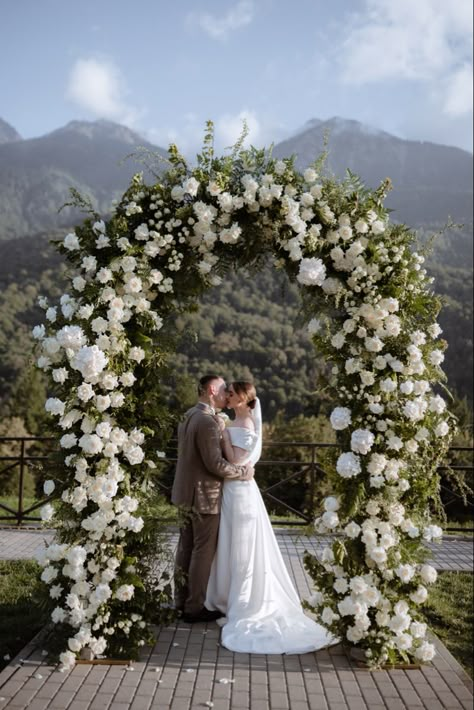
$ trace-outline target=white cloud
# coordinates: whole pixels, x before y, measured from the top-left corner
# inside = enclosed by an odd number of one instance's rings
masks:
[[[66,97],[83,109],[98,117],[117,121],[130,126],[134,125],[142,113],[125,101],[126,89],[124,80],[117,66],[112,62],[106,59],[90,58],[83,58],[76,61],[72,68],[68,82]]]
[[[253,19],[255,9],[253,0],[240,0],[236,5],[228,10],[226,14],[219,16],[208,13],[191,13],[186,17],[189,24],[198,26],[212,38],[220,40],[226,39],[229,34],[251,23]]]
[[[256,145],[261,145],[262,135],[262,126],[255,112],[250,110],[244,109],[235,115],[225,114],[218,118],[215,124],[215,133],[216,143],[223,149],[231,146],[235,144],[241,135],[244,127],[244,122],[247,126],[248,132],[243,145],[247,146],[251,144]]]
[[[472,110],[473,100],[473,82],[472,65],[465,64],[453,73],[446,87],[444,106],[445,113],[454,117],[462,116],[468,113]]]
[[[441,0],[366,0],[364,12],[350,15],[346,34],[347,38],[342,45],[341,75],[344,82],[355,85],[389,81],[408,80],[424,82],[431,92],[437,94],[441,108],[448,115],[458,115],[472,111],[472,88],[465,93],[468,83],[472,83],[472,0],[457,0],[451,3]]]
[[[245,148],[251,145],[258,147],[267,146],[281,135],[284,129],[281,125],[269,119],[262,121],[253,110],[244,109],[235,114],[228,113],[222,114],[214,120],[214,148],[217,155],[225,153],[226,149],[234,145],[241,135],[245,120],[249,131],[244,143]],[[163,126],[154,128],[146,132],[146,137],[155,144],[165,148],[172,142],[176,144],[181,153],[193,162],[197,153],[201,151],[206,128],[204,118],[193,113],[189,113],[179,118],[177,117],[172,128]]]

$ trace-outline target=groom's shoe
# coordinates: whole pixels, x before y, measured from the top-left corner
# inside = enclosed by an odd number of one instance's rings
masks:
[[[203,607],[200,612],[194,614],[190,614],[184,613],[182,618],[185,623],[202,623],[211,622],[223,617],[225,615],[221,612],[216,610],[214,611],[208,610],[207,608]]]

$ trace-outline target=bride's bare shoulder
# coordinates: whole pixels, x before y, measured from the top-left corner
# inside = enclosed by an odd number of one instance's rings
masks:
[[[255,425],[253,419],[249,416],[250,417],[246,417],[243,421],[242,426],[251,430],[251,431],[255,431]]]

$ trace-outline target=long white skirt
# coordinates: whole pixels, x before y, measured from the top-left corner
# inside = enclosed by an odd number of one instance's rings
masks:
[[[336,639],[323,627],[305,615],[296,591],[290,579],[257,484],[253,480],[248,482],[236,481],[224,482],[220,525],[217,551],[212,566],[205,605],[212,610],[218,609],[226,615],[222,629],[221,643],[231,651],[258,654],[303,654],[337,643]]]

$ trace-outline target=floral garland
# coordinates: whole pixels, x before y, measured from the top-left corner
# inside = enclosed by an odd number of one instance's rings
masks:
[[[339,404],[330,417],[343,449],[331,473],[335,494],[324,500],[324,512],[316,522],[317,531],[340,534],[325,551],[321,562],[307,555],[306,564],[317,585],[310,605],[331,632],[364,649],[373,666],[396,658],[428,660],[435,654],[418,610],[428,595],[424,584],[435,582],[435,570],[422,562],[423,541],[440,537],[441,530],[429,522],[429,503],[437,491],[436,465],[447,448],[453,424],[442,397],[432,393],[431,385],[442,378],[443,343],[437,345],[439,301],[431,292],[421,256],[412,249],[414,236],[405,226],[390,224],[383,203],[389,182],[374,191],[366,190],[352,174],[343,183],[318,176],[319,163],[300,174],[291,159],[275,160],[264,151],[236,147],[232,155],[219,159],[213,155],[211,123],[195,168],[190,170],[174,146],[170,147],[170,169],[151,187],[136,176],[106,224],[95,213],[58,245],[76,271],[71,278],[72,294],[63,294],[58,308],[41,299],[47,323],[33,330],[43,349],[37,365],[49,373],[57,395],[47,400],[45,409],[58,419],[64,473],[44,485],[47,494],[60,487],[60,507],[44,506],[43,518],[56,526],[61,542],[53,542],[42,555],[43,578],[56,605],[50,618],[68,630],[68,648],[60,656],[62,668],[72,667],[79,652],[99,655],[142,645],[147,633],[146,575],[139,565],[147,494],[144,483],[157,463],[156,436],[166,445],[166,413],[152,417],[146,405],[173,348],[169,338],[175,313],[188,309],[207,288],[217,285],[228,267],[256,265],[268,252],[299,286],[314,343],[333,365],[332,382]]]

